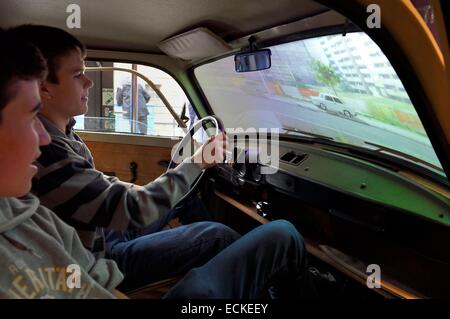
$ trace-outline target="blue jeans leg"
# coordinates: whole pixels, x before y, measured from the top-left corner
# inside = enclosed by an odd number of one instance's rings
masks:
[[[202,266],[192,269],[166,294],[165,298],[237,298],[242,299],[268,297],[267,290],[273,285],[280,287],[282,296],[293,298],[301,296],[301,285],[308,273],[304,240],[292,224],[283,220],[279,220],[257,227],[223,250],[208,262]]]
[[[183,201],[183,203],[178,207],[171,209],[168,213],[164,214],[158,219],[146,226],[141,228],[129,229],[123,231],[111,230],[105,230],[106,252],[107,256],[110,254],[111,248],[120,242],[129,241],[138,237],[161,231],[173,218],[178,217],[182,224],[189,224],[201,221],[213,221],[214,219],[211,213],[206,208],[198,196],[193,196],[191,199]]]
[[[115,230],[104,230],[105,236],[105,243],[106,257],[111,258],[112,252],[112,248],[116,245],[121,242],[127,242],[142,236],[147,235],[161,231],[167,224],[170,220],[176,217],[178,212],[176,209],[173,209],[166,214],[163,214],[161,217],[150,224],[146,226],[141,228],[129,229],[121,231]]]
[[[238,233],[223,224],[212,222],[199,222],[163,231],[148,234],[126,241],[119,242],[110,248],[109,257],[115,260],[126,277],[118,288],[125,291],[137,288],[153,282],[183,274],[195,267],[199,267],[209,260],[240,237]]]

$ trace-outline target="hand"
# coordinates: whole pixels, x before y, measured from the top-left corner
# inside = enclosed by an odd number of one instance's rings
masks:
[[[217,135],[210,137],[207,142],[200,147],[194,154],[192,157],[192,161],[199,164],[202,169],[206,169],[214,166],[219,163],[223,163],[226,156],[226,148],[228,143],[228,139],[225,133],[221,133]]]

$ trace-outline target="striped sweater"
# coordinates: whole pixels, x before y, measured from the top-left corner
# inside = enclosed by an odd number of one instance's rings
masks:
[[[162,175],[154,181],[144,186],[139,186],[121,181],[115,177],[107,176],[95,169],[93,158],[87,146],[73,130],[74,120],[69,124],[65,133],[61,132],[52,122],[40,115],[41,120],[52,138],[51,144],[41,147],[42,155],[37,159],[38,173],[33,180],[32,192],[41,199],[41,204],[51,209],[62,219],[76,229],[85,247],[89,249],[98,257],[104,257],[104,229],[123,230],[142,227],[151,223],[170,210],[187,191],[201,172],[200,165],[193,163],[182,163],[176,168]]]

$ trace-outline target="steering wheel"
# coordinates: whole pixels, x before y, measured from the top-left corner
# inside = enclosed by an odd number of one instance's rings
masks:
[[[210,115],[202,118],[193,124],[189,130],[181,140],[172,156],[168,166],[166,172],[175,167],[176,165],[174,160],[179,153],[180,150],[186,142],[188,138],[192,138],[197,130],[202,126],[204,121],[211,121],[215,124],[216,132],[214,135],[218,135],[219,133],[224,131],[223,124],[220,119],[214,116]],[[185,199],[195,192],[196,189],[203,177],[205,173],[206,169],[203,169],[201,174],[197,178],[188,192],[180,199],[178,201],[174,207],[176,206]]]

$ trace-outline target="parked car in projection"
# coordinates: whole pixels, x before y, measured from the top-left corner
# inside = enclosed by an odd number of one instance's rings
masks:
[[[321,93],[317,96],[311,96],[312,103],[319,107],[321,109],[325,111],[330,111],[340,113],[347,117],[351,118],[357,114],[346,104],[342,100],[335,96],[329,94]]]

